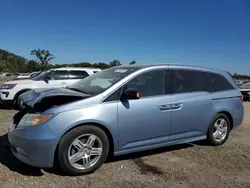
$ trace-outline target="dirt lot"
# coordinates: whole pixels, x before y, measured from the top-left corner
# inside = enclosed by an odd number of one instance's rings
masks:
[[[239,187],[250,188],[250,103],[245,103],[245,116],[244,123],[239,127],[232,131],[227,143],[219,147],[212,147],[201,144],[188,144],[160,149],[147,152],[119,157],[112,159],[101,167],[97,172],[87,176],[72,177],[64,176],[57,170],[49,169],[41,169],[33,168],[23,164],[14,158],[10,151],[9,144],[7,138],[7,122],[14,112],[10,110],[0,110],[0,146],[0,188],[28,187],[59,187],[63,188],[70,187],[127,187],[151,187],[149,188],[168,187],[183,188],[189,187],[193,188],[198,187],[224,187]]]

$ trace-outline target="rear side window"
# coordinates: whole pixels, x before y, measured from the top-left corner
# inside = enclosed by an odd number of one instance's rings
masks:
[[[206,91],[211,92],[223,91],[228,90],[234,89],[232,85],[231,85],[227,79],[222,76],[221,75],[212,73],[204,72],[203,74]]]
[[[172,93],[184,93],[189,92],[204,91],[204,84],[203,80],[202,73],[198,71],[186,70],[171,70],[171,83]]]
[[[87,77],[88,76],[89,76],[87,72],[85,71],[70,71],[70,79],[83,79]]]

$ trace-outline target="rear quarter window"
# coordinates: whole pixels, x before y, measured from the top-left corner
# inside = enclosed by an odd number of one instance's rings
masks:
[[[223,91],[228,90],[234,89],[234,88],[229,82],[226,78],[221,75],[213,73],[204,72],[203,74],[205,86],[206,91],[211,92]]]

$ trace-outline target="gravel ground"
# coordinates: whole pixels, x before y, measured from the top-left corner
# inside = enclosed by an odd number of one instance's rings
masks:
[[[228,141],[222,146],[216,147],[212,147],[197,143],[187,144],[173,147],[169,147],[115,158],[110,160],[94,173],[86,176],[71,177],[62,175],[59,170],[51,169],[39,169],[28,166],[20,162],[11,154],[7,137],[7,125],[8,119],[13,115],[14,111],[8,110],[0,110],[0,188],[6,188],[23,187],[27,188],[53,187],[67,188],[74,187],[91,187],[95,188],[102,187],[127,187],[131,188],[136,187],[153,188],[163,187],[186,188],[214,187],[218,188],[223,187],[237,187],[250,188],[250,103],[245,103],[245,118],[243,124],[232,131]]]

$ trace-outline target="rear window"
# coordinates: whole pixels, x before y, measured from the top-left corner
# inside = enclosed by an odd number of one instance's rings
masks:
[[[222,76],[221,75],[212,73],[205,72],[203,73],[204,77],[204,80],[206,91],[211,92],[223,91],[228,90],[234,89],[232,85],[231,85],[227,79]]]
[[[198,71],[184,70],[172,70],[171,73],[171,83],[172,93],[184,93],[189,92],[204,91],[204,85],[203,80],[202,73]]]

